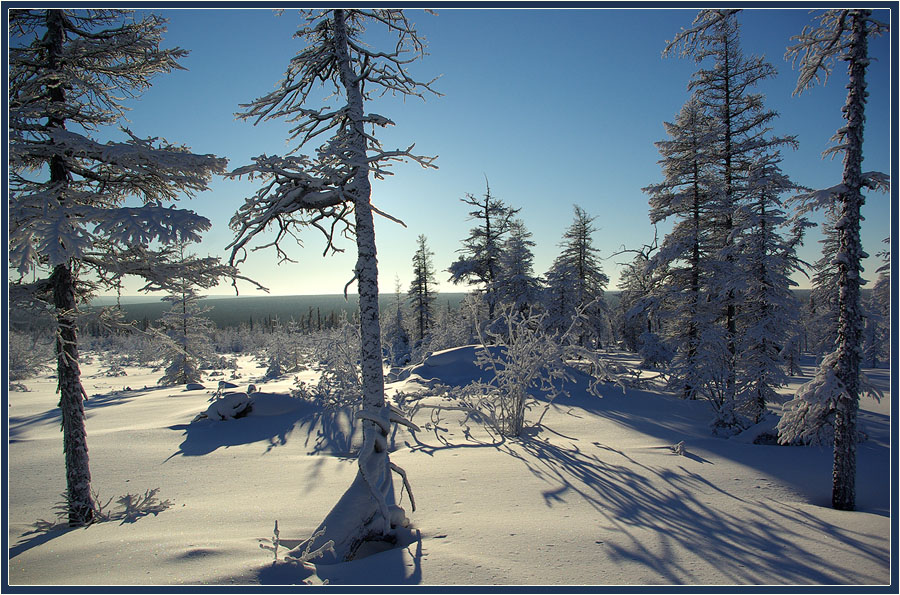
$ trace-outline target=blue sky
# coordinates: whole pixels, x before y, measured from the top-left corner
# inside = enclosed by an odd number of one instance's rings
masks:
[[[421,100],[386,97],[368,108],[391,118],[397,125],[380,135],[387,149],[415,144],[419,153],[438,156],[438,170],[423,170],[413,164],[395,166],[395,176],[375,184],[373,199],[379,208],[405,221],[406,229],[385,219],[376,220],[381,292],[391,292],[397,275],[405,291],[411,278],[411,259],[418,234],[426,234],[438,271],[439,291],[452,292],[465,290],[448,282],[446,271],[472,224],[460,199],[467,193],[483,195],[486,175],[494,194],[516,208],[534,236],[536,273],[548,270],[576,203],[597,217],[595,241],[615,290],[620,263],[631,256],[611,256],[623,248],[637,248],[653,239],[643,187],[662,179],[654,142],[665,139],[663,122],[673,118],[687,98],[687,82],[697,67],[693,60],[660,57],[666,41],[692,22],[694,10],[636,9],[539,10],[443,9],[435,16],[419,11],[408,12],[427,39],[429,55],[412,69],[423,80],[440,76],[434,87],[444,95]],[[246,164],[256,155],[285,152],[286,123],[253,124],[233,118],[240,105],[271,90],[300,46],[292,36],[301,20],[295,11],[216,9],[156,10],[170,20],[164,46],[178,45],[192,52],[182,63],[188,70],[160,76],[142,98],[131,103],[130,126],[139,135],[154,135],[229,159],[230,169]],[[748,54],[764,54],[780,75],[760,86],[769,107],[779,112],[774,133],[798,135],[800,149],[786,152],[783,168],[796,182],[820,189],[840,182],[841,161],[820,159],[841,119],[847,73],[840,64],[828,83],[792,98],[797,73],[782,59],[786,45],[811,20],[807,9],[753,10],[741,13],[743,50]],[[277,294],[340,293],[352,274],[355,245],[345,240],[345,254],[322,258],[322,238],[311,230],[303,246],[288,250],[297,263],[277,265],[272,249],[252,254],[242,270]],[[890,172],[889,38],[872,39],[869,52],[877,59],[870,68],[864,169]],[[255,188],[254,183],[216,179],[208,192],[182,204],[211,219],[213,226],[195,252],[222,256],[232,237],[227,221]],[[890,207],[887,195],[871,194],[866,201],[863,240],[868,253],[875,255],[890,232]],[[811,263],[819,257],[819,234],[812,232],[800,254]],[[866,276],[873,280],[878,262],[869,259]],[[228,293],[225,285],[210,293]],[[246,285],[241,294],[255,294]],[[801,288],[809,282],[798,276]]]

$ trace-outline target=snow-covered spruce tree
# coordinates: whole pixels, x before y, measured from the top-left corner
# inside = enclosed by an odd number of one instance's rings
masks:
[[[394,124],[386,117],[365,111],[365,103],[375,94],[385,93],[420,96],[430,90],[430,84],[414,80],[406,70],[409,63],[424,54],[424,43],[401,10],[332,10],[305,12],[305,23],[295,36],[307,44],[291,60],[287,71],[275,90],[245,106],[240,116],[257,122],[283,118],[291,123],[290,139],[299,146],[287,156],[258,156],[252,164],[234,170],[231,175],[259,178],[265,183],[256,195],[247,199],[231,221],[237,237],[230,246],[232,263],[240,261],[249,242],[273,224],[278,234],[264,245],[275,246],[281,259],[287,258],[280,243],[310,226],[320,229],[326,238],[326,254],[333,249],[337,233],[352,232],[356,240],[358,257],[353,276],[358,283],[361,343],[360,354],[363,395],[357,418],[362,421],[364,441],[358,455],[358,472],[354,481],[322,523],[323,541],[334,541],[334,550],[325,561],[351,559],[361,544],[369,540],[391,540],[395,526],[407,523],[403,510],[394,504],[392,469],[405,478],[405,473],[389,461],[386,439],[392,422],[411,424],[385,402],[378,296],[378,274],[373,213],[379,212],[371,203],[371,175],[377,179],[387,175],[390,162],[410,160],[431,168],[433,159],[412,154],[412,149],[385,151],[372,130]],[[367,25],[385,28],[395,42],[383,52],[373,48],[364,39]],[[335,105],[313,107],[308,103],[321,88]],[[319,138],[325,138],[313,157],[300,154],[299,149]]]
[[[224,169],[226,161],[211,155],[192,155],[187,148],[153,138],[144,139],[123,128],[124,141],[100,142],[94,139],[100,128],[115,125],[125,110],[123,99],[136,96],[149,86],[152,76],[176,69],[186,50],[159,48],[165,22],[154,15],[135,20],[126,12],[105,10],[12,10],[9,14],[9,268],[19,271],[18,289],[46,302],[56,313],[56,352],[67,481],[68,520],[71,525],[85,525],[93,520],[96,507],[91,492],[76,318],[78,305],[93,286],[117,284],[124,274],[146,276],[150,285],[159,282],[163,273],[156,266],[167,255],[148,249],[149,243],[196,240],[210,222],[190,211],[163,207],[163,203],[206,189],[211,175]],[[50,273],[38,282],[24,283],[26,275]],[[128,197],[136,198],[142,206],[124,206]]]
[[[644,188],[649,195],[649,216],[653,224],[672,219],[672,228],[649,264],[651,271],[658,271],[660,279],[651,299],[666,321],[662,330],[665,341],[677,351],[669,372],[683,398],[692,399],[705,394],[706,386],[703,379],[709,376],[708,366],[718,358],[704,360],[699,357],[700,337],[716,319],[709,311],[715,305],[710,294],[711,261],[716,249],[711,228],[717,209],[713,189],[710,148],[717,135],[714,121],[705,114],[699,100],[694,95],[682,108],[674,122],[663,123],[670,139],[656,143],[660,153],[664,181]]]
[[[531,248],[536,245],[531,239],[532,233],[528,231],[521,219],[515,219],[510,222],[508,237],[505,242],[500,256],[500,267],[501,273],[495,285],[499,301],[504,304],[512,304],[521,314],[538,304],[541,287],[540,281],[534,274],[533,266],[534,256]]]
[[[780,171],[780,154],[762,151],[751,169],[747,186],[752,202],[741,211],[739,226],[746,231],[737,239],[740,267],[748,274],[749,284],[741,299],[737,316],[738,340],[737,376],[738,412],[754,424],[767,415],[766,404],[780,399],[776,390],[787,383],[785,349],[798,331],[800,303],[790,288],[796,284],[789,278],[792,272],[800,270],[802,265],[796,254],[796,248],[801,243],[807,222],[802,218],[795,221],[789,234],[784,232],[788,222],[780,197],[797,187]]]
[[[777,112],[766,109],[763,95],[752,91],[761,82],[776,75],[775,68],[761,57],[747,56],[741,51],[737,10],[700,10],[690,29],[681,31],[666,47],[664,54],[679,53],[693,58],[701,67],[692,77],[688,88],[693,91],[706,115],[716,121],[715,138],[707,147],[716,211],[711,213],[713,240],[717,247],[711,263],[716,270],[710,279],[710,296],[721,305],[721,319],[726,331],[726,343],[730,356],[722,360],[725,365],[724,399],[731,400],[737,399],[738,333],[737,320],[741,297],[750,282],[745,271],[739,264],[737,240],[744,231],[740,226],[739,211],[754,200],[749,183],[749,174],[759,151],[770,151],[795,142],[793,138],[768,135]],[[718,432],[727,432],[734,419],[714,421]]]
[[[211,335],[216,325],[205,315],[211,308],[200,305],[200,300],[204,298],[198,292],[200,288],[196,280],[184,276],[173,279],[169,294],[161,299],[171,305],[158,321],[163,339],[163,360],[166,366],[164,374],[157,383],[165,385],[196,383],[201,381],[201,364],[213,359],[214,351],[211,342]],[[186,261],[183,242],[176,246],[182,264]]]
[[[495,285],[501,273],[501,255],[513,218],[520,210],[511,208],[500,199],[491,194],[489,183],[486,178],[486,194],[480,199],[471,194],[460,200],[474,209],[469,214],[469,219],[477,222],[476,226],[471,229],[468,237],[462,241],[463,246],[459,251],[461,256],[449,266],[450,279],[455,285],[464,282],[481,284],[488,310],[488,322],[493,321],[498,298]]]
[[[788,48],[786,56],[798,61],[800,74],[794,94],[799,94],[823,77],[827,78],[836,60],[848,62],[847,100],[842,110],[847,124],[833,137],[837,144],[829,149],[826,154],[844,153],[842,181],[839,185],[826,190],[809,193],[799,199],[801,210],[824,206],[835,206],[839,215],[836,224],[838,243],[835,261],[838,273],[838,327],[835,351],[822,362],[820,371],[809,387],[798,392],[797,399],[832,404],[834,409],[834,454],[832,504],[835,509],[853,510],[855,506],[857,416],[860,388],[860,366],[863,317],[860,295],[862,260],[865,256],[860,238],[860,209],[864,202],[863,188],[888,190],[889,180],[885,174],[862,171],[866,92],[865,72],[870,61],[868,54],[868,36],[885,33],[889,26],[873,19],[868,9],[824,10],[815,26],[807,26],[795,39],[796,43]],[[779,426],[779,432],[790,430],[785,424]],[[816,381],[827,377],[827,382]]]
[[[609,323],[604,291],[610,280],[603,272],[599,259],[599,250],[593,245],[594,223],[596,217],[589,216],[580,206],[574,204],[574,219],[563,235],[560,253],[554,261],[547,275],[546,307],[549,313],[547,323],[552,331],[563,333],[577,320],[576,327],[569,336],[580,345],[599,344],[609,332]]]
[[[388,315],[383,317],[384,322],[382,334],[386,357],[393,366],[405,365],[410,362],[412,351],[410,337],[405,324],[405,301],[398,275],[395,280],[394,304],[388,311]]]
[[[425,235],[419,234],[417,241],[417,248],[412,259],[413,269],[413,278],[408,291],[413,316],[415,320],[417,341],[420,345],[425,339],[427,333],[434,323],[434,303],[437,297],[437,284],[432,260],[433,252],[427,247],[427,239]]]

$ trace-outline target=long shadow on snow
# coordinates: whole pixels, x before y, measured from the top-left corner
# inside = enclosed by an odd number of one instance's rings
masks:
[[[362,439],[358,424],[353,423],[351,411],[343,409],[324,409],[314,404],[284,394],[270,393],[257,393],[252,396],[253,407],[248,415],[241,418],[222,421],[203,419],[186,424],[172,425],[169,429],[184,432],[184,440],[170,458],[177,456],[203,456],[222,448],[261,442],[266,444],[265,454],[294,440],[301,439],[308,455],[352,456]]]
[[[818,553],[810,533],[828,535],[847,551],[863,555],[887,568],[889,557],[888,549],[867,545],[862,534],[836,526],[798,509],[777,509],[764,502],[745,502],[682,466],[659,468],[650,467],[613,448],[597,443],[591,444],[599,451],[584,450],[573,444],[564,447],[542,440],[526,438],[505,447],[508,453],[522,462],[536,476],[550,485],[542,494],[549,508],[564,503],[567,498],[577,497],[584,500],[607,520],[606,529],[620,534],[623,539],[607,540],[604,545],[613,561],[638,562],[659,573],[666,582],[681,584],[691,581],[692,568],[681,565],[676,554],[685,550],[714,565],[725,583],[838,583],[869,584],[874,578],[848,568],[832,571],[833,560]],[[728,510],[717,510],[704,503],[704,495],[716,492],[734,501]],[[657,543],[647,543],[646,532],[654,533]]]
[[[701,449],[776,478],[815,505],[830,507],[833,455],[830,447],[796,447],[748,444],[712,436],[707,427],[714,414],[709,403],[703,400],[687,401],[668,394],[629,389],[625,393],[616,385],[608,384],[601,389],[602,399],[587,395],[576,387],[569,398],[558,398],[551,406],[575,416],[595,415],[659,440],[663,446],[685,441],[688,452]],[[887,516],[890,512],[890,416],[861,410],[859,414],[860,427],[870,438],[857,446],[857,474],[869,481],[857,486],[857,510]],[[805,473],[797,473],[797,469],[804,469]]]
[[[66,527],[47,531],[34,530],[23,534],[19,542],[9,548],[9,559],[14,558],[33,548],[37,547],[64,535],[69,532],[76,530],[76,528],[70,528]]]

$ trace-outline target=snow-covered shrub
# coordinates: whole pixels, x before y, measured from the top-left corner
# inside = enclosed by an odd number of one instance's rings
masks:
[[[127,373],[122,366],[120,362],[116,359],[111,359],[109,364],[107,368],[105,369],[104,374],[107,377],[117,377],[126,376]]]
[[[169,499],[160,501],[157,496],[160,488],[154,488],[145,491],[144,495],[128,493],[116,499],[117,509],[109,508],[114,498],[110,498],[104,503],[98,492],[92,491],[94,499],[93,522],[121,521],[123,523],[132,523],[145,516],[151,515],[155,516],[173,506]],[[55,521],[40,519],[32,525],[35,531],[44,533],[69,526],[67,494],[63,493],[60,501],[53,508],[55,515]]]
[[[301,353],[300,334],[287,332],[284,327],[277,323],[273,332],[266,335],[265,349],[267,369],[264,378],[268,380],[277,378],[296,371],[301,367]]]
[[[428,352],[435,352],[475,343],[478,339],[477,327],[481,314],[487,307],[484,300],[484,296],[480,294],[469,294],[463,300],[457,310],[439,308],[433,326],[423,342],[416,342],[412,361],[421,361]]]
[[[14,331],[9,331],[7,357],[9,380],[13,382],[18,382],[34,376],[44,367],[53,363],[52,347],[50,342],[36,334],[30,334]]]
[[[674,352],[671,348],[657,333],[646,331],[640,335],[640,345],[638,352],[642,358],[641,367],[646,368],[663,368],[674,358]]]
[[[574,380],[568,360],[589,358],[595,377],[606,368],[591,352],[577,347],[570,342],[568,332],[561,336],[546,331],[545,314],[537,314],[532,310],[522,313],[512,306],[502,308],[499,315],[503,321],[504,333],[496,333],[482,339],[482,348],[478,351],[476,364],[489,374],[487,380],[475,382],[464,388],[464,395],[468,405],[482,413],[493,427],[503,435],[519,436],[525,426],[525,413],[534,402],[531,391],[541,392],[549,402],[565,392],[565,383]],[[596,396],[596,382],[592,382],[589,389]]]

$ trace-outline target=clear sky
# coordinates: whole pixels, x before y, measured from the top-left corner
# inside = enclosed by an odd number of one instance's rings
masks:
[[[673,119],[687,98],[687,81],[697,67],[693,60],[660,57],[666,41],[691,23],[696,11],[676,9],[600,9],[569,10],[443,9],[437,15],[408,11],[427,41],[429,54],[412,71],[421,78],[441,77],[434,86],[444,95],[426,100],[386,98],[368,108],[392,119],[398,125],[381,133],[385,148],[404,148],[414,142],[419,153],[438,156],[438,170],[423,170],[413,163],[394,167],[395,176],[374,185],[374,204],[405,222],[406,228],[379,217],[376,223],[381,292],[392,292],[396,275],[406,291],[411,277],[411,259],[419,233],[427,235],[442,292],[465,290],[450,283],[446,271],[472,224],[460,199],[467,193],[483,195],[487,176],[493,194],[515,207],[534,237],[536,274],[544,274],[556,256],[561,235],[572,220],[574,203],[597,216],[595,242],[615,290],[620,266],[631,255],[613,256],[621,248],[637,248],[653,239],[644,187],[662,179],[655,142],[666,138],[662,122]],[[128,114],[136,134],[157,136],[230,159],[229,169],[247,164],[255,155],[284,153],[287,125],[281,122],[258,125],[234,119],[239,105],[271,91],[302,42],[291,37],[301,20],[296,11],[225,9],[160,9],[169,22],[164,46],[180,46],[192,52],[181,64],[188,69],[159,77]],[[798,135],[800,149],[786,153],[782,168],[795,182],[818,189],[840,183],[842,162],[820,158],[835,130],[842,125],[841,110],[846,94],[846,69],[840,64],[828,83],[792,98],[797,73],[783,58],[785,47],[811,18],[806,9],[749,10],[741,14],[743,52],[763,55],[778,68],[778,77],[761,85],[768,107],[780,112],[773,133]],[[347,239],[344,254],[322,258],[323,239],[311,229],[303,246],[288,251],[297,262],[277,265],[273,250],[252,253],[242,270],[277,294],[340,293],[352,274],[356,247]],[[890,56],[888,35],[870,41],[869,91],[864,170],[890,171]],[[255,187],[253,182],[216,179],[208,192],[182,204],[211,219],[213,226],[195,252],[221,256],[233,236],[227,222]],[[872,256],[886,247],[880,242],[890,234],[890,203],[887,195],[869,194],[864,212],[863,245]],[[819,233],[810,233],[801,254],[810,263],[819,257]],[[866,277],[873,280],[878,263],[873,257],[866,263]],[[242,296],[256,293],[248,286],[241,286]],[[224,285],[210,293],[229,293]],[[661,225],[660,239],[669,228]],[[798,276],[801,288],[809,282]]]

